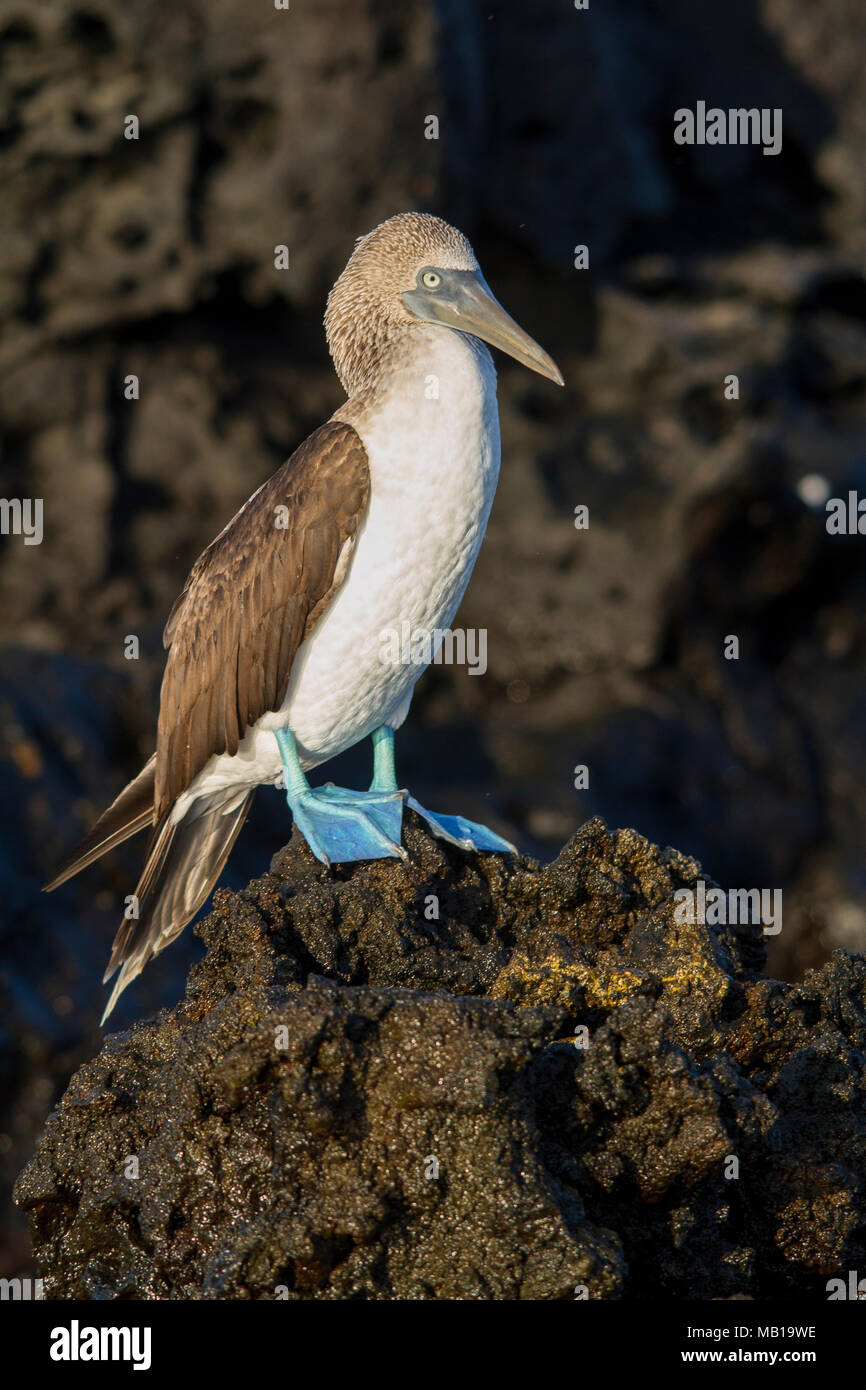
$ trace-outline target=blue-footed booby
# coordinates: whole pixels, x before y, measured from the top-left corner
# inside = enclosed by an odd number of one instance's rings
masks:
[[[135,896],[138,913],[120,924],[104,979],[120,970],[102,1020],[147,962],[175,939],[209,896],[241,828],[257,786],[282,779],[295,824],[322,863],[401,856],[402,808],[412,806],[438,836],[467,849],[514,852],[509,842],[474,821],[428,812],[397,783],[393,732],[404,723],[422,665],[383,659],[384,632],[445,633],[455,616],[484,537],[499,472],[500,448],[495,369],[486,342],[561,386],[560,369],[496,302],[466,236],[434,215],[407,213],[393,217],[360,239],[328,298],[324,325],[331,356],[348,398],[249,499],[196,562],[167,620],[163,641],[168,653],[161,692],[155,753],[66,860],[48,888],[54,888],[138,831],[151,830],[145,865]],[[374,774],[368,791],[310,786],[306,773],[370,736]]]

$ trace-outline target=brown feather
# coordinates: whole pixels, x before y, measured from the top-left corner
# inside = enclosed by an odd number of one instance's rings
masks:
[[[369,495],[369,467],[364,447],[352,426],[334,420],[315,431],[253,497],[195,564],[181,598],[171,610],[164,637],[171,647],[163,681],[158,736],[155,811],[159,820],[215,754],[236,753],[240,737],[263,715],[281,707],[289,683],[292,664],[312,613],[320,614],[333,595],[338,562],[345,542],[356,533]],[[276,526],[278,506],[287,508],[288,524],[284,530]]]
[[[98,820],[89,832],[63,860],[55,876],[45,887],[45,891],[52,891],[116,846],[153,823],[153,806],[156,759],[154,755],[136,777],[124,789]]]
[[[158,954],[176,938],[206,900],[213,888],[247,815],[254,792],[249,792],[235,809],[227,812],[224,808],[238,792],[230,788],[205,799],[176,825],[166,821],[153,845],[136,891],[138,918],[122,922],[115,939],[104,983],[122,966],[102,1018],[103,1023],[111,1012],[120,994],[154,956]]]
[[[318,429],[258,491],[201,556],[168,616],[163,641],[170,649],[161,694],[157,752],[65,860],[47,888],[53,889],[138,830],[161,823],[170,807],[215,753],[236,752],[242,734],[262,715],[282,705],[298,646],[345,576],[336,570],[345,542],[356,534],[369,494],[369,469],[363,444],[351,425],[333,421]],[[288,508],[289,526],[283,531],[274,525],[278,505]]]

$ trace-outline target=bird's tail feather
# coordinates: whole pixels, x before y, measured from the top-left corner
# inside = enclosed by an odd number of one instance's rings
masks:
[[[249,811],[253,790],[239,797],[238,788],[229,788],[195,800],[182,820],[172,825],[168,817],[155,834],[135,896],[138,916],[122,922],[114,942],[111,956],[104,978],[104,983],[121,968],[102,1018],[104,1024],[125,987],[140,973],[146,964],[178,936],[211,892]]]
[[[128,784],[84,838],[64,859],[56,875],[45,887],[45,891],[52,891],[126,839],[153,824],[154,789],[156,758],[154,754],[135,779]]]

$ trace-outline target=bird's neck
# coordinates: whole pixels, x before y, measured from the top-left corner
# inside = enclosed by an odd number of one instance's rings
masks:
[[[478,392],[495,391],[496,375],[489,349],[479,339],[439,325],[414,325],[407,331],[397,334],[363,365],[357,374],[355,389],[349,391],[349,402],[364,408],[374,402],[381,410],[387,401],[444,401],[452,406]]]
[[[419,328],[399,359],[394,359],[371,386],[353,395],[333,416],[355,428],[367,448],[374,485],[390,480],[403,488],[412,469],[440,474],[443,470],[493,466],[498,468],[499,440],[495,369],[488,349],[477,339],[439,327]]]

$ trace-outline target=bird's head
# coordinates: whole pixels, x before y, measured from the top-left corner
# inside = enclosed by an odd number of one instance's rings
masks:
[[[414,325],[430,324],[476,336],[561,386],[564,380],[554,361],[501,307],[486,283],[469,241],[456,229],[433,215],[412,212],[394,216],[360,239],[346,267],[330,293],[325,319],[326,335],[338,374],[349,395],[364,387],[375,374],[385,348]]]

